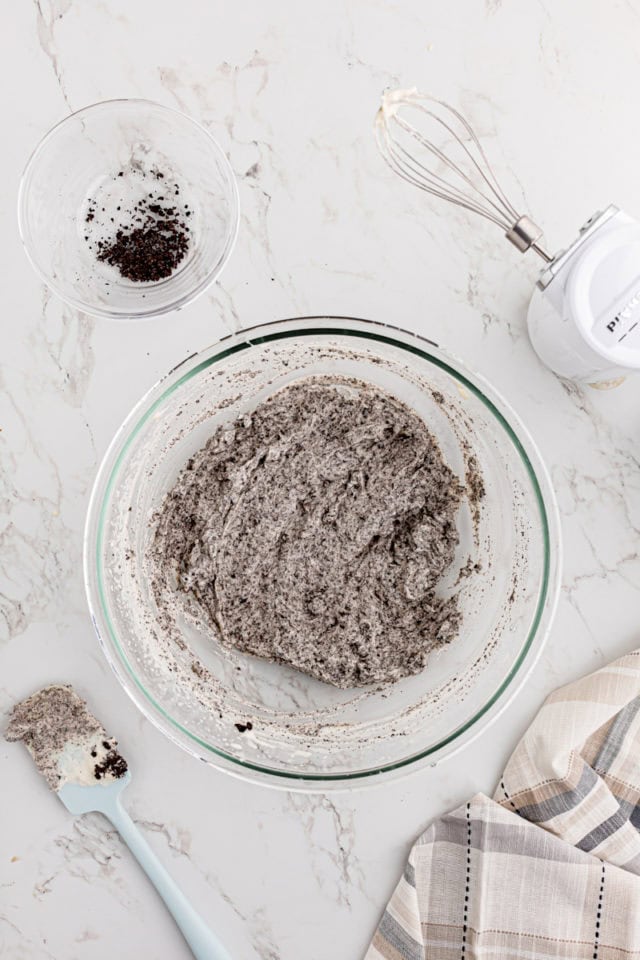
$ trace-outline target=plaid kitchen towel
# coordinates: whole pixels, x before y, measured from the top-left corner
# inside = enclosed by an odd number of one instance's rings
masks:
[[[572,960],[640,960],[640,649],[594,673],[551,694],[508,763],[493,800],[477,794],[468,803],[432,824],[414,845],[402,877],[386,909],[365,960],[501,960],[566,958]]]

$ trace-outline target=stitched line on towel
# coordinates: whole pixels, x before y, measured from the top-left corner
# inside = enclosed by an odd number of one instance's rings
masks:
[[[500,782],[500,786],[502,789],[505,797],[508,801],[513,809],[513,810],[517,810],[516,806],[513,800],[508,793],[503,779]]]
[[[569,754],[567,760],[567,773],[561,777],[552,777],[539,781],[535,785],[534,790],[538,790],[542,787],[550,785],[557,785],[561,787],[566,779],[572,767],[572,766],[576,752],[573,748]],[[518,798],[524,794],[528,794],[532,792],[532,787],[528,786],[516,791],[516,793],[512,796]]]
[[[466,803],[467,834],[466,865],[466,873],[463,920],[461,955],[462,960],[465,958],[467,934],[468,922],[470,887],[471,853],[471,832],[470,803]]]
[[[605,863],[602,861],[601,880],[599,892],[597,911],[595,925],[593,960],[598,960],[598,955],[600,936],[600,930],[603,900],[605,879]]]

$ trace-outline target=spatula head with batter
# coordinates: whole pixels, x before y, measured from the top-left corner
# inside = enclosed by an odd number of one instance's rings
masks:
[[[49,685],[13,706],[5,738],[10,741],[23,741],[50,787],[65,801],[65,787],[70,784],[87,787],[109,784],[120,781],[123,788],[129,780],[127,763],[117,750],[117,741],[108,734],[100,722],[89,711],[86,704],[70,685]]]
[[[97,811],[106,816],[116,828],[154,885],[172,914],[197,960],[230,960],[227,951],[189,902],[153,853],[122,805],[120,795],[130,779],[127,762],[118,751],[116,741],[90,712],[85,702],[69,685],[58,684],[45,687],[14,706],[5,735],[8,741],[24,741],[40,772],[71,813],[79,814]]]

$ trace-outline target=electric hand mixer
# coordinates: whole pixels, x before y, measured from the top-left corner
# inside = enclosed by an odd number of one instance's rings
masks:
[[[387,164],[403,179],[424,191],[470,211],[496,224],[521,253],[533,249],[545,262],[528,309],[528,323],[531,342],[542,361],[561,377],[600,387],[615,386],[627,373],[640,368],[640,223],[613,205],[589,218],[579,232],[578,238],[566,249],[551,257],[541,245],[542,231],[528,216],[519,215],[501,188],[472,127],[458,111],[442,101],[412,89],[386,92],[376,118],[376,139]],[[449,143],[446,153],[424,131],[428,126]]]

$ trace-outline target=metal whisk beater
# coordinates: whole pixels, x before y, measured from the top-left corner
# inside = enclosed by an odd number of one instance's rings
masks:
[[[526,215],[520,215],[508,199],[500,186],[476,134],[466,119],[453,106],[414,89],[385,92],[376,117],[376,137],[379,148],[388,165],[404,180],[426,192],[470,211],[494,223],[503,230],[508,240],[522,253],[532,248],[546,263],[554,259],[539,245],[544,232]],[[454,138],[447,153],[406,117],[412,111],[418,114],[418,121],[432,124],[435,133],[444,133],[447,139]]]

